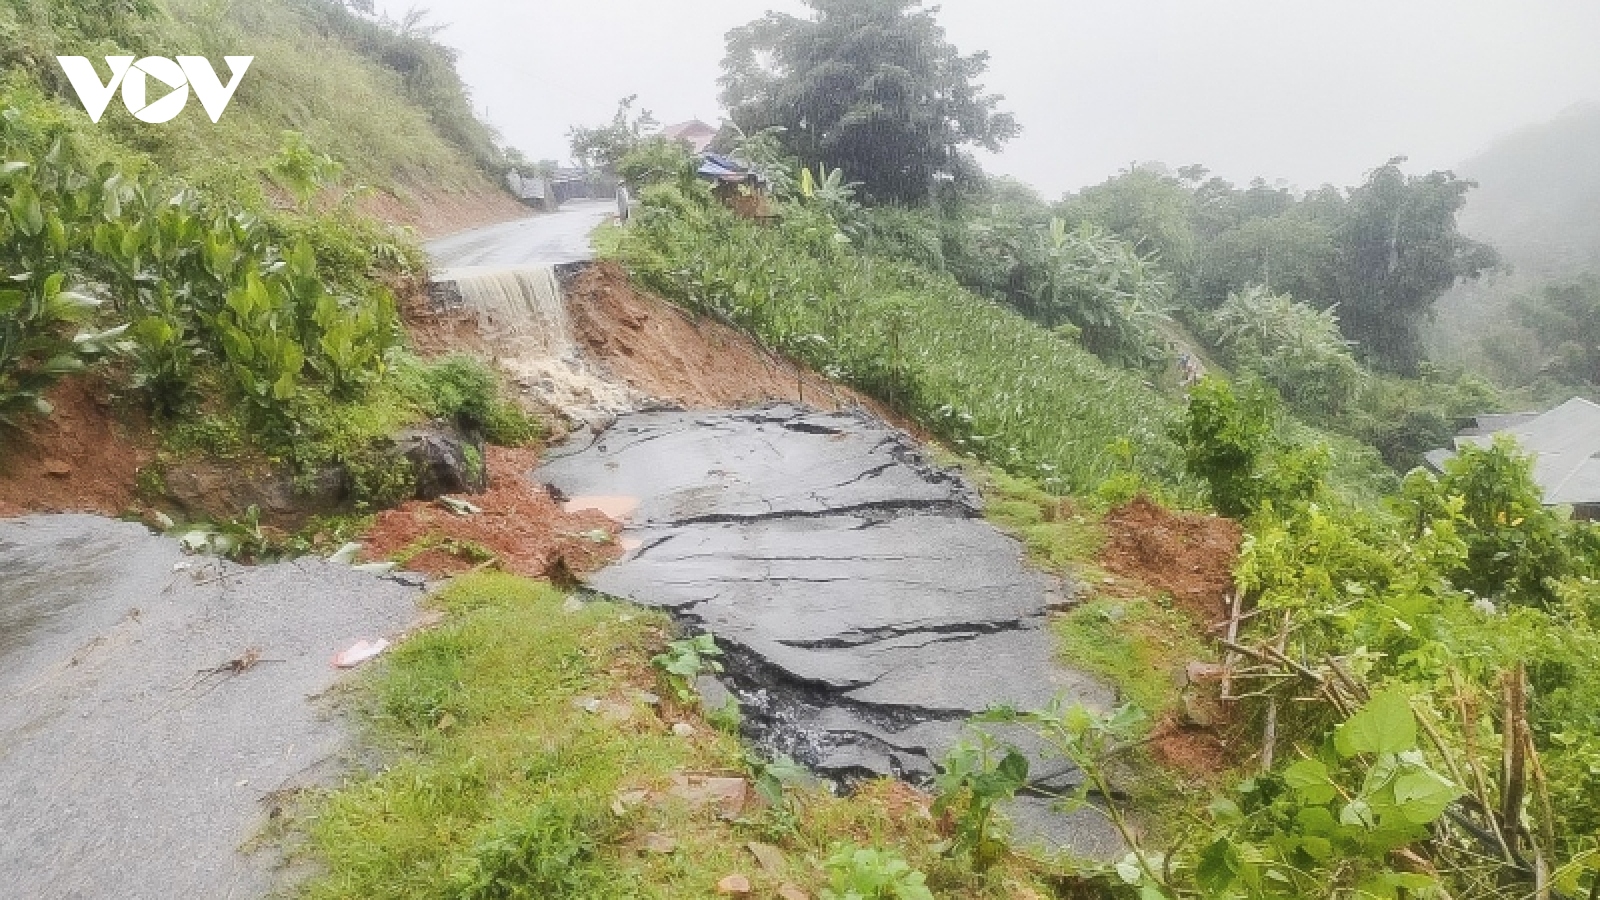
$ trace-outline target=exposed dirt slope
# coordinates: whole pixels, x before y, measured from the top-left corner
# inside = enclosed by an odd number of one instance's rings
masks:
[[[508,194],[485,181],[480,188],[468,189],[452,189],[429,186],[412,186],[399,188],[394,192],[376,192],[363,199],[358,205],[361,212],[388,223],[413,227],[424,240],[531,215],[534,211],[519,203]]]
[[[35,512],[92,512],[116,517],[133,506],[137,470],[153,457],[153,438],[139,416],[120,417],[108,399],[110,387],[98,377],[71,377],[55,387],[47,397],[56,409],[51,417],[28,419],[20,430],[0,432],[0,517]]]
[[[1189,613],[1199,624],[1207,626],[1227,620],[1229,595],[1233,589],[1232,572],[1243,534],[1238,523],[1221,517],[1168,511],[1143,495],[1108,514],[1105,521],[1108,537],[1100,562],[1109,571],[1170,595],[1175,605]]]
[[[691,318],[688,313],[659,298],[634,289],[616,264],[600,263],[580,273],[568,291],[568,307],[577,339],[592,358],[638,391],[657,399],[677,403],[689,408],[737,408],[776,400],[798,402],[830,411],[849,406],[871,406],[867,398],[764,352],[742,333],[712,320]]]
[[[615,558],[621,552],[615,537],[621,526],[592,509],[567,514],[549,492],[526,476],[538,464],[538,448],[517,450],[489,447],[487,457],[491,485],[485,494],[466,498],[483,512],[463,517],[434,502],[411,502],[380,514],[364,539],[366,559],[387,559],[398,555],[407,569],[437,576],[457,574],[485,562],[480,553],[487,550],[504,570],[529,577],[562,577],[592,570]]]

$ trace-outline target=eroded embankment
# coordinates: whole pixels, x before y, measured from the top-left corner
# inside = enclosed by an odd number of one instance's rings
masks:
[[[748,729],[757,740],[837,779],[881,774],[924,780],[959,738],[967,718],[997,704],[1040,709],[1059,696],[1105,709],[1114,701],[1109,689],[1054,662],[1053,638],[1043,627],[1049,610],[1063,602],[1063,584],[1023,565],[1019,545],[978,518],[978,498],[960,478],[929,465],[910,439],[860,411],[821,413],[785,405],[737,412],[641,414],[621,417],[610,429],[554,450],[536,475],[570,497],[619,494],[637,498],[639,506],[627,535],[637,549],[590,579],[594,589],[646,605],[669,608],[690,628],[712,632],[729,651],[728,684],[740,701]],[[1116,841],[1094,814],[1057,818],[1049,829],[1059,841],[1086,852],[1103,852]],[[1034,784],[1056,786],[1077,780],[1069,767],[1036,756]]]

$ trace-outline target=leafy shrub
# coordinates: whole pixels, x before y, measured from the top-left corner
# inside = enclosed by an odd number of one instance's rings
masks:
[[[1210,336],[1236,369],[1256,375],[1272,385],[1292,408],[1319,420],[1340,414],[1355,400],[1363,374],[1342,334],[1333,308],[1318,311],[1284,294],[1276,294],[1258,286],[1228,294],[1227,300],[1212,314],[1209,323]]]
[[[903,262],[935,272],[945,271],[945,261],[939,221],[929,211],[892,207],[878,207],[865,211],[866,226],[862,243],[867,252]]]
[[[88,312],[88,301],[60,289],[66,276],[104,284],[115,312],[129,319],[128,331],[101,334],[120,337],[134,364],[133,386],[146,391],[155,410],[173,414],[189,404],[197,369],[213,361],[225,375],[224,384],[256,415],[262,428],[286,434],[293,431],[290,406],[303,376],[314,374],[343,398],[355,397],[381,375],[383,354],[398,336],[392,301],[381,289],[345,295],[329,289],[310,246],[301,240],[286,249],[275,242],[260,218],[229,203],[217,202],[179,184],[158,182],[96,157],[73,133],[47,130],[35,118],[11,106],[0,120],[0,152],[8,162],[1,166],[0,269],[29,275],[33,298],[10,296],[20,315],[7,315],[8,358],[0,358],[0,384],[15,381],[14,394],[35,394],[55,376],[78,368],[104,341],[88,338],[63,345],[65,327]]]
[[[1513,438],[1501,435],[1488,448],[1466,444],[1445,465],[1442,477],[1418,470],[1406,479],[1404,496],[1418,522],[1457,513],[1463,520],[1459,529],[1468,549],[1459,569],[1447,573],[1458,586],[1484,597],[1549,607],[1555,602],[1557,582],[1565,577],[1592,573],[1600,559],[1588,555],[1590,528],[1569,521],[1543,505],[1543,492],[1533,477],[1533,459],[1519,451]]]
[[[714,636],[709,633],[703,633],[694,637],[671,642],[665,651],[652,658],[651,663],[664,674],[680,702],[689,703],[694,699],[694,682],[703,674],[721,673],[724,666],[716,659],[724,654],[715,642]]]
[[[461,900],[595,900],[620,894],[596,860],[597,838],[602,832],[602,820],[597,815],[552,801],[537,805],[522,821],[496,828],[477,842],[470,860],[455,881]]]
[[[1290,446],[1274,437],[1279,426],[1275,397],[1259,382],[1246,382],[1237,393],[1222,379],[1210,375],[1191,388],[1187,412],[1172,433],[1184,451],[1188,473],[1207,481],[1211,503],[1225,516],[1244,517],[1273,502],[1281,508],[1301,504],[1317,493],[1328,468],[1325,450]]]
[[[926,887],[924,874],[914,869],[894,851],[860,847],[846,842],[835,846],[825,862],[831,885],[820,892],[821,900],[933,900],[933,893]]]
[[[1010,799],[1027,783],[1029,760],[1014,748],[1000,748],[988,735],[980,733],[976,739],[961,742],[948,753],[935,780],[938,793],[933,809],[935,815],[954,814],[956,828],[953,850],[968,857],[975,869],[985,868],[999,858],[1006,846],[1006,834],[1003,823],[997,822],[995,806]]]
[[[472,357],[458,355],[427,363],[405,356],[399,363],[395,378],[405,396],[435,417],[454,420],[470,430],[480,430],[488,442],[503,446],[522,446],[539,438],[543,433],[543,426],[514,402],[503,398],[499,379],[488,365]]]

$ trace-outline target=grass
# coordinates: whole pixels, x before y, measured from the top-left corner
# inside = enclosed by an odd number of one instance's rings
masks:
[[[940,833],[900,785],[874,782],[849,799],[811,790],[792,794],[792,812],[754,811],[731,823],[666,795],[675,775],[690,772],[746,773],[746,755],[737,739],[708,726],[697,710],[677,707],[647,661],[668,641],[669,623],[663,615],[616,603],[592,602],[572,611],[563,594],[543,583],[488,572],[460,579],[433,599],[448,616],[444,625],[406,641],[363,678],[356,690],[370,721],[370,739],[388,761],[384,769],[310,801],[292,823],[306,838],[302,849],[323,871],[301,890],[305,898],[583,897],[677,898],[714,896],[716,881],[731,872],[748,875],[760,896],[771,896],[784,881],[816,894],[827,881],[821,862],[839,841],[892,848],[926,872],[940,897],[989,898],[1047,895],[1032,866],[1013,858],[980,877],[939,856]],[[750,840],[775,844],[787,860],[782,877],[762,871],[745,846]],[[643,850],[646,835],[665,835],[676,843],[668,853]],[[692,724],[692,737],[674,735],[672,721]],[[618,801],[632,791],[651,792],[643,802]],[[598,714],[582,711],[588,699],[603,701]],[[642,692],[662,695],[659,706],[645,702]]]
[[[1030,481],[969,463],[964,468],[985,496],[985,518],[1022,541],[1030,564],[1073,580],[1082,591],[1080,604],[1054,619],[1051,627],[1058,639],[1058,658],[1063,664],[1101,678],[1115,688],[1120,700],[1146,712],[1152,724],[1182,708],[1181,679],[1187,662],[1214,660],[1215,652],[1206,645],[1195,622],[1159,593],[1139,583],[1110,575],[1098,561],[1106,540],[1104,516],[1109,504],[1102,498],[1068,498],[1056,496]]]
[[[477,160],[491,136],[485,125],[460,121],[469,101],[428,40],[395,37],[327,0],[268,0],[246,3],[193,0],[107,4],[78,0],[17,0],[0,8],[0,67],[31,80],[59,98],[76,124],[151,158],[165,172],[232,189],[259,190],[259,170],[278,148],[283,130],[302,131],[313,146],[341,161],[352,180],[384,188],[424,183],[447,188],[485,184]],[[194,99],[175,120],[155,127],[139,122],[113,101],[100,125],[89,126],[53,58],[58,54],[106,55],[115,52],[143,55],[201,54],[211,59],[223,81],[230,77],[221,56],[245,52],[256,57],[219,125],[212,123]]]
[[[1008,309],[962,289],[948,277],[860,254],[832,240],[832,228],[795,213],[778,226],[763,227],[740,221],[719,207],[700,208],[650,189],[636,222],[603,244],[642,285],[685,305],[732,320],[766,344],[901,410],[957,450],[1065,493],[1091,494],[1108,480],[1130,473],[1198,501],[1199,487],[1182,472],[1181,455],[1166,430],[1181,408],[1130,372],[1106,366],[1082,347]]]
[[[1052,628],[1060,640],[1059,659],[1075,668],[1094,674],[1115,686],[1122,701],[1133,705],[1150,715],[1152,723],[1181,707],[1180,680],[1187,662],[1211,660],[1215,655],[1201,641],[1192,622],[1185,614],[1162,603],[1159,597],[1136,596],[1132,597],[1095,597],[1056,620]]]

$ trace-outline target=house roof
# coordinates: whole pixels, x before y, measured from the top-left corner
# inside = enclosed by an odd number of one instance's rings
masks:
[[[1524,451],[1534,456],[1534,478],[1543,490],[1545,504],[1600,504],[1600,406],[1582,398],[1574,398],[1548,412],[1534,417],[1512,416],[1503,417],[1502,428],[1488,433],[1463,433],[1454,441],[1457,449],[1469,444],[1482,447],[1490,446],[1495,434],[1509,434],[1516,439]],[[1428,461],[1438,467],[1454,453],[1448,451],[1435,451],[1427,455]],[[1492,417],[1479,417],[1480,424],[1487,425]]]
[[[660,132],[661,136],[688,144],[692,153],[703,153],[716,137],[718,129],[698,119],[683,122],[663,127]]]

